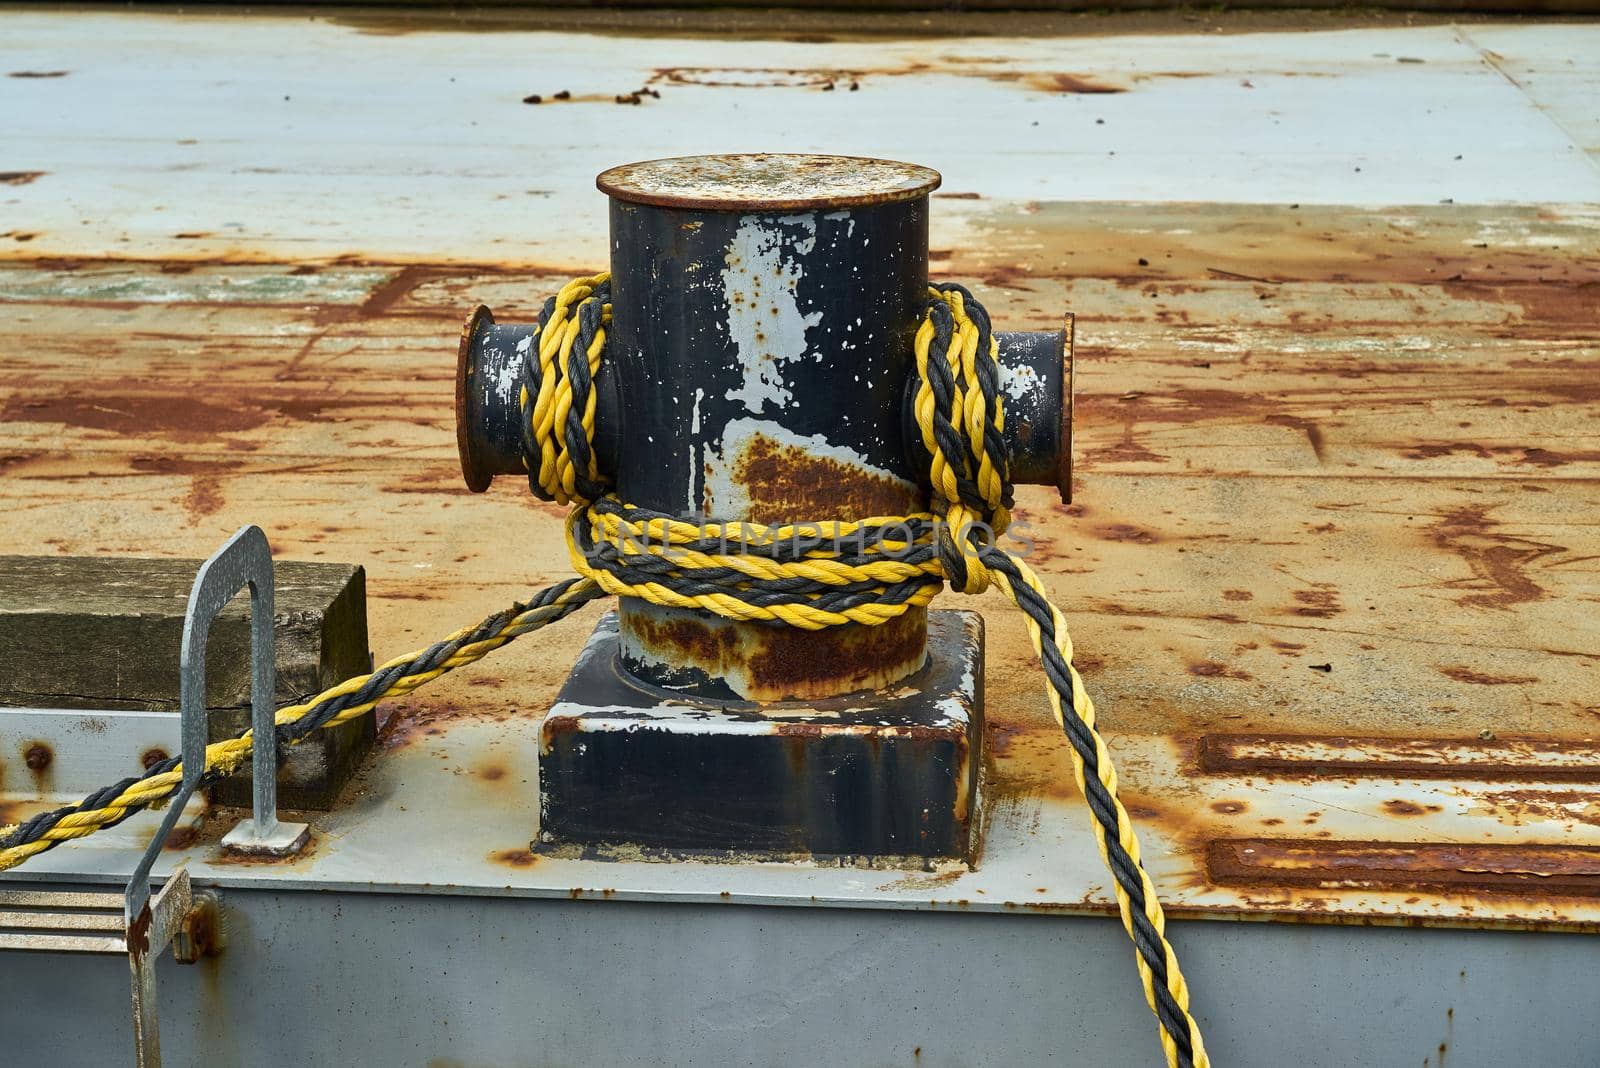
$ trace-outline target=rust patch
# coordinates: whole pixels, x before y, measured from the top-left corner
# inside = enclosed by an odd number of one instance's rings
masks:
[[[737,457],[731,472],[734,482],[744,487],[748,496],[747,521],[764,524],[804,521],[819,515],[862,516],[907,514],[922,509],[921,490],[907,481],[872,473],[829,457],[814,455],[802,447],[783,443],[755,433]],[[707,515],[718,515],[717,502],[710,500],[709,486],[704,504]]]
[[[100,395],[82,398],[59,395],[9,398],[0,412],[0,418],[7,422],[34,422],[116,432],[132,436],[159,433],[185,440],[207,440],[217,433],[253,429],[267,422],[267,413],[258,409],[223,406],[180,393],[162,395],[134,396]]]
[[[721,620],[702,620],[684,615],[659,616],[639,611],[627,611],[621,619],[629,640],[654,662],[697,670],[711,677],[726,679],[743,698],[759,701],[815,699],[887,685],[902,680],[921,666],[926,650],[926,613],[914,609],[878,626],[841,626],[812,631],[785,627],[736,626]]]
[[[1224,664],[1211,661],[1204,661],[1187,665],[1188,672],[1193,675],[1206,678],[1224,678],[1247,681],[1252,679],[1251,675],[1241,669],[1231,668]]]
[[[34,772],[42,772],[49,768],[53,761],[53,752],[47,744],[42,742],[33,742],[24,749],[24,762],[29,769]]]
[[[751,653],[747,661],[749,679],[756,692],[748,695],[758,700],[817,697],[863,689],[902,678],[922,662],[926,646],[925,614],[912,610],[884,624],[873,626],[830,627],[812,632],[782,627],[763,635],[762,647]]]
[[[1567,823],[1574,820],[1593,826],[1600,826],[1600,796],[1592,791],[1566,791],[1543,788],[1521,788],[1487,792],[1477,795],[1483,806],[1493,813],[1496,819],[1511,826],[1521,826],[1530,822],[1544,822]]]
[[[477,776],[487,781],[494,782],[501,780],[507,775],[507,770],[503,765],[497,764],[491,764],[480,768],[477,772]]]
[[[468,708],[451,701],[426,702],[413,697],[403,705],[395,708],[378,724],[376,744],[387,749],[401,748],[445,733],[457,722],[490,722],[501,723],[522,717],[521,709],[494,705],[484,700],[474,700]]]
[[[153,914],[148,900],[139,913],[127,927],[126,936],[127,947],[130,954],[140,956],[148,954],[150,946],[149,937],[149,930],[153,921]]]
[[[1442,811],[1442,806],[1436,805],[1422,805],[1402,799],[1391,799],[1384,802],[1382,807],[1386,814],[1393,816],[1408,817],[1424,816],[1430,812],[1437,812]]]
[[[924,198],[941,182],[937,172],[917,165],[888,160],[813,154],[763,153],[735,153],[652,160],[613,167],[599,175],[595,183],[608,197],[625,202],[687,209],[752,211],[856,207]]]
[[[201,838],[201,831],[195,826],[179,826],[169,833],[163,843],[162,849],[169,851],[181,851],[191,848]]]
[[[1020,79],[1023,84],[1036,91],[1077,95],[1098,95],[1123,93],[1128,91],[1126,87],[1097,81],[1087,76],[1071,73],[1058,72],[1023,74]]]
[[[1292,591],[1292,595],[1297,604],[1293,610],[1295,615],[1312,618],[1329,618],[1344,611],[1337,590],[1329,584],[1314,584],[1314,589]]]
[[[1424,889],[1445,892],[1584,897],[1600,897],[1600,847],[1499,844],[1457,844],[1311,839],[1254,839],[1218,839],[1207,844],[1206,870],[1212,882],[1223,885],[1261,885],[1332,889],[1365,888],[1402,891]]]
[[[1108,541],[1129,542],[1146,545],[1158,543],[1162,540],[1159,536],[1148,530],[1126,523],[1098,525],[1090,529],[1096,536]]]
[[[642,647],[665,662],[724,666],[736,658],[740,644],[740,633],[728,626],[703,623],[697,620],[683,617],[662,619],[639,613],[630,613],[626,625]]]
[[[662,82],[683,85],[741,88],[820,88],[851,79],[850,72],[840,69],[796,68],[670,67],[657,69],[649,81],[653,83]]]
[[[1395,779],[1454,779],[1475,781],[1600,782],[1600,744],[1543,737],[1501,737],[1489,742],[1479,738],[1390,738],[1367,736],[1236,734],[1208,734],[1201,737],[1196,748],[1197,763],[1202,772],[1232,775],[1270,775],[1315,777],[1373,777]]]
[[[504,849],[489,854],[490,861],[497,864],[517,868],[527,868],[536,864],[540,858],[529,849],[525,847]]]
[[[1222,591],[1222,595],[1225,600],[1237,602],[1245,602],[1253,600],[1253,595],[1250,591],[1239,589],[1227,589]]]
[[[1486,686],[1505,685],[1517,685],[1535,683],[1538,679],[1531,676],[1499,676],[1478,672],[1464,666],[1446,666],[1439,669],[1441,674],[1460,682]]]
[[[1455,599],[1459,606],[1505,609],[1515,605],[1544,599],[1549,593],[1528,574],[1532,568],[1551,557],[1567,552],[1566,547],[1500,532],[1499,523],[1489,517],[1489,508],[1484,506],[1466,506],[1447,513],[1430,528],[1431,539],[1436,546],[1460,557],[1472,572],[1472,578],[1446,583],[1446,588],[1469,590]]]
[[[39,171],[0,171],[0,184],[18,186],[30,184],[39,178],[44,176],[49,172]]]
[[[1165,463],[1169,457],[1152,450],[1135,438],[1133,433],[1134,423],[1130,422],[1125,425],[1123,437],[1113,444],[1086,450],[1081,461],[1084,469],[1092,469],[1101,464],[1130,463]]]

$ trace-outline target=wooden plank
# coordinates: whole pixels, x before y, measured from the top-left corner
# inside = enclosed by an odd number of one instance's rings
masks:
[[[181,635],[189,592],[200,560],[155,558],[0,556],[0,660],[10,665],[0,680],[0,707],[177,710]],[[276,705],[290,705],[369,668],[363,569],[347,564],[283,561],[275,564]],[[208,644],[206,692],[213,740],[236,736],[250,723],[250,629],[248,595],[242,592],[216,617]],[[374,732],[370,715],[288,749],[280,775],[280,801],[287,807],[327,808],[371,743]],[[224,803],[248,803],[248,776],[240,776],[218,785],[216,799]],[[10,743],[26,744],[26,739],[7,739],[2,761],[18,759]]]

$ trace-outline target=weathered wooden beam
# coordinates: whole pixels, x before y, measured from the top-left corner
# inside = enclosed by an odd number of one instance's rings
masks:
[[[0,706],[164,710],[178,709],[180,640],[189,591],[201,561],[151,558],[0,556]],[[279,707],[300,701],[369,668],[364,569],[350,564],[279,561],[275,563],[276,702]],[[375,737],[371,714],[339,728],[321,731],[301,745],[288,748],[279,773],[279,804],[289,808],[327,809]],[[242,592],[215,620],[208,645],[206,694],[213,740],[234,736],[249,726],[249,597]],[[240,775],[217,786],[215,798],[223,804],[248,804],[249,777]]]

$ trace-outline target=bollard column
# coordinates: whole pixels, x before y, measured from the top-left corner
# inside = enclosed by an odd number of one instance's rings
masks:
[[[903,514],[923,508],[925,495],[901,435],[905,384],[914,372],[913,339],[927,304],[928,193],[940,182],[936,171],[909,164],[843,157],[746,155],[697,157],[630,164],[600,174],[597,186],[610,197],[612,318],[608,340],[622,420],[617,433],[616,490],[625,501],[688,518],[772,524]],[[728,619],[624,598],[620,612],[622,665],[652,685],[704,697],[758,700],[809,699],[888,686],[918,671],[926,657],[927,613],[919,608],[881,626],[844,625],[814,632]]]
[[[596,464],[625,502],[688,519],[772,526],[914,513],[927,507],[929,458],[914,420],[914,339],[927,307],[928,206],[938,173],[911,164],[836,156],[753,154],[649,161],[613,168],[597,179],[610,201],[611,322],[594,388]],[[983,631],[974,612],[913,610],[881,626],[848,625],[809,631],[626,599],[599,623],[539,730],[540,849],[605,849],[919,858],[972,855],[983,732]],[[458,441],[466,484],[482,492],[498,474],[526,473],[517,383],[535,326],[499,323],[480,307],[466,324],[458,355]],[[1014,480],[1070,488],[1072,319],[1058,331],[995,334],[1008,414],[1004,432]]]

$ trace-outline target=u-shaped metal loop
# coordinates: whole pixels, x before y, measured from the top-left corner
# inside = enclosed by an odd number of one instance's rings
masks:
[[[252,645],[253,811],[255,836],[264,837],[276,829],[276,778],[277,750],[275,730],[274,582],[271,552],[263,531],[253,524],[240,529],[200,567],[189,598],[180,651],[180,685],[182,781],[179,790],[170,801],[161,826],[147,848],[128,885],[125,906],[129,924],[137,918],[150,898],[149,873],[165,841],[199,783],[206,766],[205,754],[209,739],[209,720],[205,690],[205,659],[207,639],[215,618],[244,586],[250,589]]]

